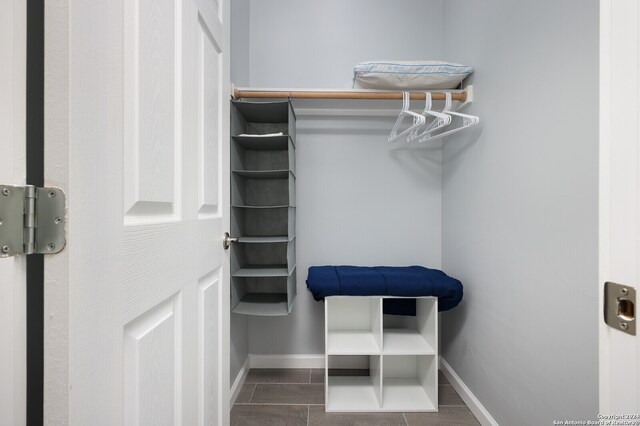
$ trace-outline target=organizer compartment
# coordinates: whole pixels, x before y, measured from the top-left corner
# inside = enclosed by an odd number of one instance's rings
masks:
[[[258,173],[244,174],[232,173],[231,190],[231,194],[232,206],[239,207],[272,207],[295,206],[295,179],[291,173],[287,173],[284,178],[280,178],[280,174],[267,173]]]
[[[292,139],[288,136],[256,137],[249,137],[233,136],[231,147],[231,171],[274,171],[289,170],[295,173],[295,147]]]
[[[235,277],[261,277],[288,276],[295,266],[295,239],[287,242],[253,243],[239,243],[233,247],[233,255],[231,259],[231,275]]]
[[[231,131],[231,135],[250,134],[262,135],[281,132],[286,135],[290,135],[295,138],[295,115],[289,102],[232,102],[232,113],[233,117]]]
[[[287,239],[293,238],[295,234],[295,208],[291,207],[287,208],[270,208],[260,209],[242,208],[232,207],[231,224],[231,231],[233,235],[237,235],[242,242],[243,237],[283,237]]]
[[[296,278],[294,269],[291,274],[287,276],[267,277],[232,277],[231,296],[231,300],[232,312],[240,314],[272,316],[287,315],[291,310],[293,299],[295,295]]]

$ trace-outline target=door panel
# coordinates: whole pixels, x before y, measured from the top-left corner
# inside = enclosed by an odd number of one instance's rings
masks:
[[[61,66],[51,78],[71,78],[71,90],[61,94],[48,90],[50,109],[66,95],[69,117],[68,142],[54,134],[46,152],[48,169],[69,196],[69,229],[66,255],[48,261],[46,279],[69,284],[48,289],[48,312],[54,313],[44,331],[70,324],[64,345],[49,344],[45,368],[54,378],[45,389],[45,404],[49,414],[68,409],[58,424],[85,424],[90,420],[104,424],[228,424],[229,404],[228,354],[221,349],[228,347],[228,260],[222,248],[222,234],[228,226],[228,152],[229,88],[226,52],[228,45],[228,11],[222,11],[219,20],[213,1],[144,0],[100,3],[66,0],[69,34],[53,34],[46,40],[53,50],[69,45],[66,70]],[[59,27],[66,16],[55,10],[45,16],[54,16]],[[67,318],[58,320],[65,297],[68,302]],[[69,363],[68,375],[54,367],[60,361]],[[56,384],[68,376],[69,388]]]
[[[219,344],[220,332],[220,322],[217,314],[222,307],[220,268],[199,280],[198,290],[198,376],[199,398],[198,425],[216,425],[220,411],[218,383],[220,375],[216,368],[219,363],[219,353],[222,349]]]
[[[180,297],[174,297],[154,308],[124,327],[124,370],[125,384],[124,401],[125,425],[168,425],[180,423],[180,402],[178,398],[180,385],[179,349],[180,345]]]
[[[220,214],[217,210],[220,203],[219,196],[219,186],[221,182],[219,174],[219,165],[221,142],[221,98],[219,89],[222,76],[221,69],[220,50],[203,20],[199,20],[199,27],[198,43],[199,61],[198,66],[199,76],[198,80],[199,106],[198,114],[200,134],[198,138],[200,155],[198,184],[199,192],[199,212],[203,214]],[[210,143],[215,140],[219,143]]]
[[[179,112],[181,84],[178,80],[180,68],[180,39],[178,31],[179,25],[180,2],[149,0],[125,1],[125,91],[124,95],[125,109],[125,208],[127,223],[143,223],[149,220],[162,220],[162,216],[176,215],[176,189],[181,184],[176,159],[180,153],[180,116]]]

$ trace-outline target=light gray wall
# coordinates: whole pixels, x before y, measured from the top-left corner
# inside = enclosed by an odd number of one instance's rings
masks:
[[[250,21],[250,0],[230,0],[231,8],[231,78],[232,82],[238,86],[250,86],[250,36],[251,32]]]
[[[469,111],[481,117],[483,132],[449,139],[444,150],[443,201],[443,270],[461,279],[465,286],[464,300],[459,307],[442,316],[442,353],[447,361],[501,425],[540,425],[563,419],[595,419],[598,405],[597,263],[598,240],[598,2],[580,0],[515,2],[507,0],[447,0],[444,7],[445,49],[447,59],[473,65],[477,100]]]
[[[351,0],[347,1],[341,0],[251,0],[251,13],[250,59],[251,63],[250,81],[252,86],[342,88],[351,87],[353,66],[360,61],[386,59],[409,60],[431,58],[440,58],[442,45],[442,0]]]
[[[313,300],[305,285],[308,266],[325,264],[388,265],[421,264],[434,267],[440,267],[441,243],[441,155],[439,151],[391,151],[386,139],[393,124],[393,118],[353,120],[336,117],[313,119],[301,117],[298,122],[297,161],[297,266],[298,296],[291,315],[286,317],[253,317],[249,319],[249,352],[255,354],[324,354],[324,305]],[[442,0],[406,0],[391,2],[380,0],[330,0],[322,2],[307,0],[255,0],[251,2],[250,69],[251,85],[257,87],[327,87],[350,88],[353,66],[360,61],[380,59],[410,59],[439,58],[442,51]]]
[[[249,353],[249,338],[248,319],[246,316],[242,315],[231,314],[230,329],[230,385],[233,385]]]
[[[231,26],[232,30],[231,39],[231,78],[232,82],[239,86],[249,86],[249,47],[250,25],[249,26],[250,15],[249,11],[250,5],[250,0],[234,0],[230,2],[231,6]],[[230,385],[233,385],[248,355],[248,320],[246,316],[232,314],[230,324]]]

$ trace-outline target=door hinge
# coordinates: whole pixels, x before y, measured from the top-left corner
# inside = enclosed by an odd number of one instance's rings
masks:
[[[58,253],[65,247],[65,195],[63,191],[57,188],[40,188],[29,185],[25,186],[16,186],[0,185],[0,257],[7,257],[26,254],[53,254]]]

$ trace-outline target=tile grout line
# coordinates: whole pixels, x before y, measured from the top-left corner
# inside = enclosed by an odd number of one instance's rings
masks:
[[[405,414],[403,411],[402,415],[405,422],[406,426],[409,426],[408,421],[406,418]]]
[[[284,385],[303,384],[321,384],[319,383],[299,382],[244,382],[247,384],[251,384],[270,385]]]
[[[310,405],[306,406],[308,407],[307,418],[307,426],[309,426],[310,416]]]
[[[248,402],[250,404],[255,392],[256,388],[257,388],[257,384],[255,384]]]
[[[314,370],[310,369],[309,370],[309,382],[307,383],[311,384],[311,380],[312,372]]]
[[[310,404],[306,403],[267,403],[260,402],[256,403],[237,403],[233,405],[242,405],[263,406],[323,406],[326,404],[322,403],[314,403]]]

